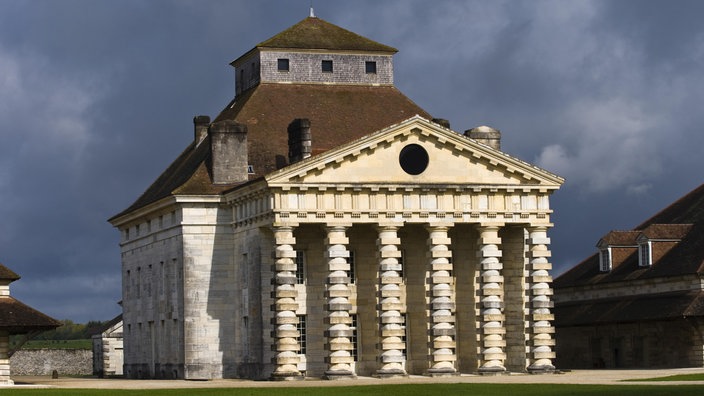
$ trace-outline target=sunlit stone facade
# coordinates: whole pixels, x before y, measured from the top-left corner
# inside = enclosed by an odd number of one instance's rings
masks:
[[[461,373],[550,372],[553,368],[550,262],[550,196],[563,182],[562,178],[499,151],[498,131],[484,127],[461,134],[423,116],[411,101],[396,101],[406,107],[394,123],[377,122],[377,129],[316,152],[316,142],[327,142],[358,119],[361,126],[373,116],[380,120],[399,108],[368,109],[341,115],[337,103],[321,116],[310,104],[311,117],[291,124],[310,128],[313,137],[292,141],[289,128],[289,160],[278,169],[228,187],[195,194],[193,184],[172,187],[173,193],[134,207],[110,220],[122,233],[125,374],[129,377],[299,379],[310,376],[335,380],[360,376],[395,377],[411,375],[449,376]],[[323,81],[324,87],[348,98],[362,94],[370,101],[397,91],[376,86],[392,84],[391,53],[395,50],[377,45],[365,50],[335,51],[336,70],[346,71],[365,66],[364,59],[375,59],[379,81],[369,83],[367,73],[359,72],[354,86],[337,87]],[[247,81],[236,84],[246,101],[256,101],[256,87],[284,87],[287,96],[292,82],[270,81],[272,63],[262,64],[268,57],[287,58],[289,68],[307,56],[320,68],[321,49],[284,56],[268,47],[277,42],[276,37],[234,63]],[[223,125],[222,114],[211,126],[196,123],[196,139],[190,151],[197,153],[207,145],[210,131],[236,131],[241,146],[249,142],[249,164],[261,157],[252,148],[262,121],[243,117],[241,127]],[[307,81],[296,89],[306,92],[315,84]],[[267,135],[272,150],[278,132]],[[187,168],[187,157],[171,169]],[[368,94],[353,90],[368,83]],[[229,108],[245,113],[236,100]],[[203,167],[213,179],[219,170]],[[298,25],[323,23],[309,19]],[[255,174],[262,167],[249,166]],[[159,179],[168,183],[170,174]]]

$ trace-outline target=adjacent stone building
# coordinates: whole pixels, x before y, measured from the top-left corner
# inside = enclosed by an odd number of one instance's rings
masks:
[[[550,263],[550,197],[564,179],[500,151],[500,132],[485,126],[457,133],[444,120],[434,119],[393,86],[393,49],[312,16],[253,48],[232,63],[236,72],[236,96],[212,123],[207,116],[194,117],[194,141],[130,207],[109,220],[120,231],[123,273],[124,374],[132,378],[234,378],[298,379],[308,375],[333,379],[361,376],[454,375],[461,373],[550,372],[554,367]]]
[[[10,284],[21,277],[0,263],[0,385],[12,385],[10,365],[10,358],[14,351],[10,349],[10,336],[19,334],[26,335],[30,335],[59,327],[61,323],[11,297],[10,292]]]
[[[704,184],[683,197],[632,230],[609,232],[597,242],[597,252],[555,280],[555,288],[558,364],[560,368],[621,368],[704,367],[704,248]]]
[[[98,333],[92,335],[92,373],[98,377],[109,376],[121,376],[123,373],[124,355],[123,350],[123,322],[121,314],[116,317],[104,325]]]

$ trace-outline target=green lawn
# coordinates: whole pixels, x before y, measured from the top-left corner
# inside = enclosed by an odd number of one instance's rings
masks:
[[[31,340],[26,342],[22,347],[22,349],[85,349],[89,350],[92,349],[92,339],[76,339],[74,340]],[[10,346],[13,347],[12,343]]]
[[[244,396],[266,396],[271,395],[300,396],[388,396],[392,395],[415,396],[448,396],[455,395],[488,396],[504,395],[537,396],[561,396],[565,395],[582,396],[602,396],[606,395],[647,396],[693,395],[700,396],[704,393],[704,386],[690,385],[655,386],[641,385],[574,385],[552,384],[416,384],[414,385],[380,385],[345,387],[308,387],[280,388],[264,387],[260,388],[198,389],[125,390],[91,389],[26,389],[8,388],[1,391],[2,395],[19,395],[23,396],[38,395],[69,395],[73,396],[98,395],[135,396],[139,395],[156,396],[191,396],[212,396],[221,395]]]

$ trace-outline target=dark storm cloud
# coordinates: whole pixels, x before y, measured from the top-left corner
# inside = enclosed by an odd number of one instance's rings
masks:
[[[108,319],[117,312],[121,280],[118,235],[105,220],[130,204],[186,146],[192,137],[191,119],[196,114],[216,115],[234,95],[234,74],[228,63],[257,44],[308,16],[308,0],[212,1],[0,0],[0,261],[24,277],[12,286],[13,295],[53,316],[77,320]],[[702,182],[703,111],[704,30],[699,22],[704,5],[697,1],[437,1],[315,1],[317,16],[397,49],[395,83],[405,94],[436,116],[449,119],[458,132],[484,123],[503,130],[502,147],[511,154],[566,177],[568,182],[552,199],[555,227],[550,233],[556,274],[591,254],[598,238],[612,228],[630,228]]]

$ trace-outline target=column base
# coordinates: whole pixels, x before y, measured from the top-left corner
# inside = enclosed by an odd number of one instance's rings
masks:
[[[492,366],[490,367],[480,367],[478,370],[478,374],[481,375],[491,376],[508,374],[509,373],[504,366]]]
[[[403,378],[408,377],[408,375],[404,370],[400,370],[399,369],[395,370],[377,370],[375,374],[374,373],[374,377],[385,379],[392,378]]]
[[[304,377],[302,373],[298,372],[283,372],[281,373],[272,373],[271,377],[269,378],[273,381],[293,381],[304,380],[305,377]]]
[[[425,374],[426,376],[433,377],[448,377],[459,376],[460,374],[459,372],[454,369],[451,369],[446,368],[442,369],[428,369],[428,370]]]
[[[5,380],[0,380],[0,386],[12,386],[14,385],[14,381],[9,379]]]
[[[323,379],[328,380],[336,380],[355,379],[357,378],[355,373],[351,371],[326,371],[324,374]]]
[[[555,372],[556,370],[554,366],[550,365],[532,365],[527,368],[528,373],[533,374],[551,374]]]

